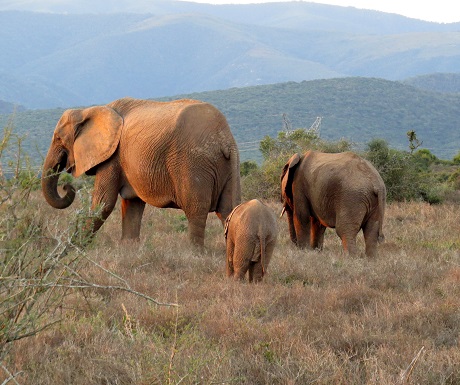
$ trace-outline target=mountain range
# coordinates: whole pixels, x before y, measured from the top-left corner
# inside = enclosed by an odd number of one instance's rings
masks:
[[[178,95],[159,99],[194,98],[212,103],[225,114],[238,144],[242,161],[251,160],[262,161],[258,143],[266,136],[276,137],[280,131],[302,128],[308,129],[316,122],[322,122],[315,127],[323,139],[337,141],[343,138],[353,144],[353,149],[362,150],[372,139],[385,139],[392,148],[409,151],[407,131],[415,131],[422,148],[427,149],[441,159],[450,160],[460,152],[460,143],[458,119],[460,100],[460,93],[448,93],[422,89],[406,83],[375,78],[355,77],[340,78],[280,83]],[[33,164],[39,164],[47,152],[54,128],[64,109],[17,111],[13,114],[0,114],[0,127],[12,126],[14,132],[22,138],[21,147],[30,156]],[[427,87],[436,80],[440,75],[433,75],[423,80]],[[12,159],[16,159],[13,148]]]
[[[3,0],[0,5],[0,100],[31,109],[40,109],[102,104],[121,97],[156,98],[188,93],[281,83],[349,77],[363,77],[408,81],[433,74],[448,73],[457,76],[460,66],[460,23],[442,24],[412,19],[398,15],[347,7],[332,6],[299,1],[242,5],[214,5],[180,1],[154,0],[91,1],[83,0],[25,0],[20,2]]]

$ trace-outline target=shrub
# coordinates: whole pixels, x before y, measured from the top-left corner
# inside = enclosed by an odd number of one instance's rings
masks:
[[[84,249],[89,243],[89,235],[83,229],[82,225],[99,213],[84,209],[69,210],[68,215],[71,219],[65,221],[66,226],[58,225],[59,216],[47,216],[40,211],[32,193],[38,188],[40,179],[28,161],[21,161],[27,158],[17,145],[16,163],[12,173],[5,174],[0,167],[0,350],[0,363],[6,356],[11,345],[20,340],[31,337],[61,321],[64,316],[62,310],[66,305],[68,298],[88,288],[98,290],[105,288],[92,283],[91,278],[85,276],[86,267],[93,262],[87,259]],[[0,166],[8,162],[8,150],[22,140],[14,136],[10,128],[5,130],[0,142]],[[84,189],[78,193],[89,208],[88,190]],[[135,292],[121,285],[112,288]],[[105,273],[110,273],[107,269],[103,269]]]
[[[429,171],[430,167],[431,166],[436,163],[439,163],[439,159],[427,149],[421,149],[416,152],[415,152],[413,156],[414,160],[418,167],[420,171]]]
[[[274,199],[279,200],[280,196],[279,186],[282,169],[291,156],[295,153],[302,154],[308,150],[316,150],[333,153],[347,151],[351,149],[351,143],[343,139],[336,142],[321,139],[317,131],[310,129],[299,129],[292,131],[280,131],[276,139],[267,136],[260,142],[260,150],[264,160],[260,168],[256,169],[245,176],[242,181],[242,194],[244,199],[260,198],[265,199]]]
[[[458,169],[452,173],[449,177],[448,179],[448,183],[456,190],[460,190],[460,169]]]
[[[252,172],[256,170],[257,170],[258,166],[256,162],[251,160],[247,161],[245,161],[241,163],[240,168],[240,175],[242,176],[246,176],[250,174]]]
[[[390,149],[387,142],[382,139],[375,139],[367,144],[367,151],[363,155],[376,167],[383,179],[387,189],[387,197],[388,201],[400,201],[421,200],[431,203],[439,203],[441,200],[439,185],[435,180],[434,176],[429,170],[430,164],[435,161],[435,157],[431,156],[428,150],[424,151],[420,150],[414,154],[404,151]]]
[[[453,160],[453,163],[459,165],[460,163],[460,152],[459,152],[454,156]]]
[[[414,131],[410,131],[408,135],[410,152],[392,149],[384,139],[375,139],[368,143],[364,152],[360,154],[374,165],[381,175],[387,188],[387,201],[405,201],[418,200],[425,201],[431,204],[440,203],[449,190],[458,185],[456,176],[450,171],[446,172],[444,163],[426,149],[417,149],[420,144]],[[344,139],[335,142],[321,139],[315,130],[298,129],[293,131],[285,131],[279,132],[277,138],[265,137],[260,144],[260,150],[264,159],[260,169],[252,162],[245,162],[242,167],[242,183],[243,199],[249,199],[257,197],[265,199],[279,199],[279,187],[281,171],[284,165],[294,153],[302,154],[308,150],[315,150],[332,153],[348,151],[352,150],[352,143]],[[433,168],[437,165],[444,167],[444,171],[434,173]]]

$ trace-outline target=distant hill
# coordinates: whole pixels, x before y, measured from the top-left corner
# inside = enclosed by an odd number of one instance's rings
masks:
[[[434,73],[457,73],[460,66],[460,23],[445,24],[432,23],[381,12],[295,1],[291,2],[241,5],[215,5],[178,1],[123,0],[115,2],[107,0],[92,2],[85,0],[32,0],[18,1],[3,0],[0,4],[0,99],[24,105],[28,108],[52,108],[104,103],[125,96],[145,98],[284,82],[359,76],[398,80]]]
[[[0,100],[0,114],[11,114],[15,112],[18,112],[23,111],[26,109],[22,106]]]
[[[460,101],[460,95],[451,95],[421,90],[397,81],[390,81],[382,79],[357,77],[282,83],[278,84],[181,95],[175,97],[190,97],[207,101],[214,104],[226,114],[239,144],[262,139],[264,135],[276,136],[283,128],[283,114],[289,119],[292,128],[309,128],[318,117],[322,117],[321,136],[329,140],[337,140],[344,138],[353,142],[360,148],[374,138],[385,138],[393,148],[408,150],[407,130],[415,130],[419,139],[423,142],[422,147],[428,149],[441,159],[452,159],[460,150],[460,137],[458,133],[458,120]],[[253,153],[247,157],[257,156]]]
[[[404,80],[404,83],[422,89],[432,91],[447,93],[460,93],[460,73],[438,73],[436,74],[422,75],[414,77]]]
[[[319,135],[328,140],[337,140],[344,138],[355,143],[357,148],[363,148],[366,143],[375,138],[384,138],[393,148],[408,150],[407,130],[415,130],[418,138],[423,142],[422,147],[428,149],[441,159],[452,159],[460,150],[460,137],[458,133],[458,119],[460,100],[460,95],[426,91],[395,81],[373,78],[351,77],[275,84],[178,95],[174,97],[165,97],[160,100],[167,100],[189,97],[210,102],[216,106],[226,115],[239,146],[242,160],[254,159],[260,161],[258,142],[267,135],[274,137],[283,129],[283,116],[289,120],[292,128],[309,128],[317,117],[323,117]],[[27,137],[24,146],[38,163],[46,153],[55,126],[63,110],[58,108],[50,110],[33,110],[15,113],[14,124],[16,132]],[[0,115],[0,125],[5,125],[10,115]]]

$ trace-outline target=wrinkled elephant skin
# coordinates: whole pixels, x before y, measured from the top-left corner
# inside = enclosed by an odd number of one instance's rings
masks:
[[[277,220],[273,210],[258,200],[254,199],[236,207],[228,217],[225,225],[227,262],[226,267],[227,276],[232,277],[237,280],[244,280],[246,274],[249,270],[249,282],[260,282],[265,274],[276,244],[278,233],[278,229]]]
[[[290,238],[299,247],[310,247],[314,249],[322,249],[326,227],[334,228],[341,239],[344,251],[355,256],[358,252],[355,239],[362,228],[365,242],[366,255],[372,257],[376,256],[378,243],[384,239],[382,230],[386,200],[386,189],[383,181],[377,170],[367,161],[355,154],[350,152],[334,154],[309,151],[302,155],[296,154],[285,164],[281,177],[281,199],[288,218]]]
[[[65,111],[56,126],[48,153],[45,159],[42,176],[42,188],[45,198],[50,205],[56,208],[67,208],[74,200],[75,190],[69,184],[65,187],[66,195],[61,198],[57,189],[59,173],[64,170],[78,177],[83,174],[95,175],[95,183],[92,198],[92,210],[102,206],[100,217],[89,224],[87,231],[95,233],[112,211],[120,194],[122,201],[122,239],[139,239],[141,220],[146,203],[161,208],[177,208],[183,210],[188,220],[190,240],[195,244],[203,247],[207,213],[215,212],[223,223],[230,212],[240,201],[239,157],[236,143],[224,116],[210,104],[193,100],[181,100],[169,102],[160,102],[128,98],[123,98],[106,105]]]

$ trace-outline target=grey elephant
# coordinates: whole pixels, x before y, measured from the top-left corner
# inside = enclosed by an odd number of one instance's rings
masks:
[[[102,206],[100,217],[87,225],[89,233],[96,232],[113,210],[119,194],[121,198],[122,239],[139,239],[143,211],[146,203],[157,207],[182,209],[187,217],[189,237],[194,244],[203,246],[208,212],[215,212],[224,224],[226,218],[240,201],[239,156],[237,146],[224,115],[210,104],[194,100],[180,100],[169,102],[161,102],[128,98],[123,98],[106,105],[65,111],[56,126],[44,164],[41,183],[45,199],[52,206],[59,209],[67,208],[74,201],[75,191],[70,184],[64,185],[65,195],[61,196],[58,191],[59,173],[64,170],[77,177],[83,174],[96,175],[92,200],[92,210]]]
[[[225,226],[226,246],[226,272],[228,277],[234,277],[235,280],[244,280],[246,274],[249,270],[249,282],[260,282],[265,274],[276,244],[278,233],[278,229],[277,220],[273,210],[258,200],[254,199],[236,206],[232,212],[227,218]]]
[[[292,241],[300,247],[322,248],[326,227],[335,228],[336,232],[341,239],[344,251],[354,255],[358,253],[356,239],[358,233],[362,228],[364,236],[366,256],[373,257],[377,255],[377,244],[385,239],[382,231],[386,201],[386,190],[384,182],[376,169],[366,160],[351,152],[333,154],[314,151],[307,151],[304,155],[294,154],[283,168],[281,179],[281,200],[283,204],[283,211],[287,213],[290,237]]]

